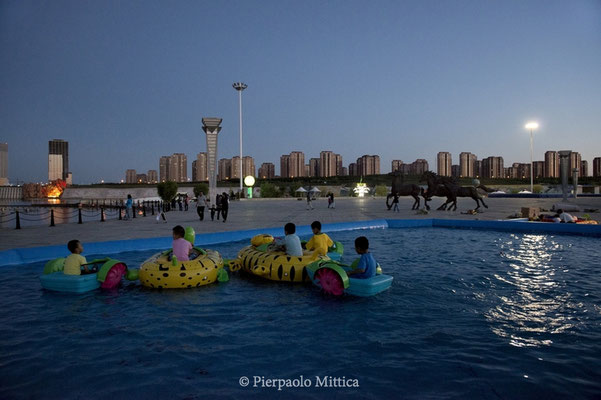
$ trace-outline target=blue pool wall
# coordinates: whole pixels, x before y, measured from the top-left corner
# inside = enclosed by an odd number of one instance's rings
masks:
[[[359,221],[323,224],[322,231],[328,233],[351,230],[364,229],[411,228],[431,227],[442,228],[493,230],[500,231],[527,233],[556,234],[572,234],[597,237],[601,237],[601,225],[562,224],[499,220],[495,221],[438,219],[376,219],[378,220]],[[86,254],[113,254],[130,251],[163,250],[171,247],[172,237],[163,237],[97,242],[84,242]],[[41,247],[21,248],[0,251],[0,266],[18,265],[44,261],[68,255],[66,245],[42,246]],[[203,247],[215,244],[247,240],[258,234],[270,234],[274,236],[283,236],[283,228],[261,228],[257,229],[210,233],[197,234],[195,244]],[[297,226],[297,234],[302,237],[312,233],[309,225]]]

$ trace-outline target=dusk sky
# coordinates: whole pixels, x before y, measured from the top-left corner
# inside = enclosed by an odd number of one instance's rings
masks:
[[[306,162],[324,149],[342,154],[345,167],[363,154],[379,154],[383,173],[389,172],[393,158],[409,163],[420,157],[428,160],[433,171],[437,151],[450,151],[457,165],[460,151],[469,151],[481,157],[502,156],[506,165],[530,161],[529,136],[523,125],[533,118],[541,123],[534,140],[534,160],[543,160],[544,150],[578,150],[586,161],[601,156],[601,0],[398,1],[41,1],[0,1],[0,141],[9,144],[9,177],[11,182],[48,180],[48,140],[56,138],[70,141],[70,167],[75,183],[122,180],[128,167],[141,172],[158,168],[159,156],[182,152],[188,155],[188,176],[197,153],[206,149],[201,117],[223,117],[218,159],[239,154],[238,96],[231,83],[239,80],[249,85],[243,93],[244,154],[254,156],[257,169],[262,162],[273,162],[279,174],[279,156],[296,150],[305,152]]]

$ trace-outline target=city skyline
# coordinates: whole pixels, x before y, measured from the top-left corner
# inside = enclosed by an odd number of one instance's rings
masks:
[[[238,154],[238,98],[230,85],[240,80],[249,85],[244,92],[244,155],[251,154],[259,163],[272,162],[278,167],[277,156],[296,149],[313,156],[328,148],[349,161],[367,154],[378,154],[386,167],[395,159],[411,160],[424,157],[434,167],[438,150],[500,156],[509,161],[529,161],[529,135],[523,125],[534,118],[541,126],[534,133],[534,159],[543,160],[542,148],[577,149],[590,164],[601,145],[601,69],[601,3],[594,0],[574,1],[480,2],[467,0],[459,2],[381,3],[377,8],[367,2],[323,3],[254,2],[162,4],[95,2],[8,2],[0,15],[1,96],[0,101],[0,142],[9,143],[9,181],[45,181],[44,143],[59,136],[70,143],[69,167],[77,184],[121,180],[125,169],[154,170],[156,155],[184,152],[189,160],[204,150],[200,119],[206,115],[223,118],[219,155]],[[234,23],[231,15],[246,16]],[[212,17],[197,23],[204,14]]]

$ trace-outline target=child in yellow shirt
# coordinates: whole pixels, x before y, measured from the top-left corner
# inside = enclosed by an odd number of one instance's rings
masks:
[[[81,275],[82,273],[81,268],[83,265],[84,269],[83,274],[88,274],[96,272],[90,270],[87,266],[87,261],[85,257],[80,255],[83,251],[83,247],[79,240],[70,240],[67,245],[72,254],[67,257],[64,264],[63,273],[67,275]]]
[[[334,244],[330,237],[326,234],[321,232],[321,223],[318,221],[314,221],[311,225],[312,230],[314,235],[306,244],[306,250],[314,250],[313,255],[316,259],[319,255],[324,256],[328,253],[328,248]]]

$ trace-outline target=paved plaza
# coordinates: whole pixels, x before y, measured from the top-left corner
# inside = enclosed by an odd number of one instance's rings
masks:
[[[275,227],[282,226],[289,221],[299,225],[307,225],[316,220],[326,223],[368,220],[388,218],[409,219],[435,218],[483,220],[494,220],[503,219],[520,212],[522,207],[538,207],[544,210],[549,210],[562,199],[485,198],[489,208],[475,215],[464,214],[467,210],[475,208],[475,202],[470,199],[459,199],[457,211],[437,211],[433,208],[440,206],[443,199],[434,199],[430,204],[433,209],[427,214],[421,214],[410,209],[414,199],[400,198],[400,212],[387,211],[385,204],[385,198],[336,198],[335,209],[328,209],[326,199],[320,199],[313,202],[314,210],[306,210],[306,201],[294,199],[251,199],[231,202],[227,222],[211,221],[210,214],[205,212],[205,220],[200,222],[193,203],[188,211],[172,211],[167,213],[167,223],[157,222],[156,216],[138,217],[129,221],[114,220],[86,222],[80,225],[76,223],[60,224],[53,227],[44,226],[28,227],[18,230],[3,227],[0,231],[0,250],[30,247],[65,244],[72,239],[78,239],[84,242],[96,242],[167,236],[171,236],[171,228],[176,225],[192,226],[197,233],[205,233]],[[570,199],[570,203],[578,205],[581,209],[601,209],[601,198],[586,198]],[[601,220],[601,212],[587,212],[594,220]],[[574,214],[583,216],[584,211]]]

